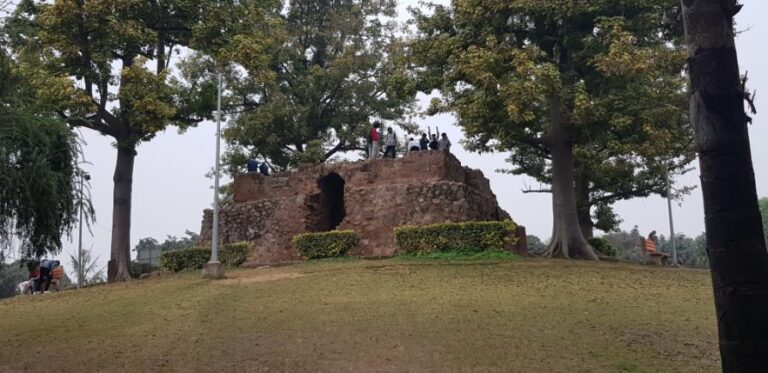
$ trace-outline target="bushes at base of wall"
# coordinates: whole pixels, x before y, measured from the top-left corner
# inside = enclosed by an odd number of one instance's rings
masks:
[[[344,256],[359,243],[359,238],[356,232],[349,230],[343,230],[341,231],[335,231],[316,233],[307,233],[298,235],[292,238],[292,243],[295,249],[308,259],[317,259]]]
[[[597,251],[602,254],[606,256],[615,257],[618,253],[617,249],[605,238],[601,237],[596,237],[588,239],[588,243]]]
[[[190,269],[201,269],[203,265],[210,260],[210,247],[195,247],[187,249],[173,251],[163,252],[160,257],[160,265],[163,269],[174,272]],[[251,249],[251,244],[247,242],[239,242],[241,243],[224,244],[219,252],[219,259],[224,265],[236,267],[245,262]]]
[[[515,235],[517,227],[512,220],[504,221],[467,222],[457,223],[446,223],[421,226],[405,226],[395,228],[395,238],[397,246],[400,252],[406,254],[423,254],[437,252],[458,251],[483,251],[494,250],[499,251],[504,250],[506,245],[514,245],[516,240]]]
[[[143,274],[150,273],[158,268],[148,263],[143,263],[132,261],[131,264],[131,278],[139,278]]]

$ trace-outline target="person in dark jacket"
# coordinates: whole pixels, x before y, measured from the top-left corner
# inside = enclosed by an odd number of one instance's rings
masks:
[[[419,142],[421,151],[425,151],[429,149],[428,148],[430,142],[426,133],[423,133],[421,138]]]
[[[432,134],[432,137],[429,143],[429,149],[432,150],[437,150],[439,149],[439,145],[438,141],[437,136],[436,134]]]
[[[258,172],[259,170],[259,165],[258,161],[251,159],[247,161],[247,172],[249,173]]]
[[[269,176],[269,167],[266,162],[262,162],[260,166],[259,167],[259,171],[262,175],[267,176]]]
[[[54,268],[61,263],[57,260],[52,260],[44,259],[40,265],[40,275],[37,288],[38,287],[37,291],[41,291],[40,287],[41,288],[44,282],[45,284],[44,291],[47,292],[50,286],[52,279],[51,275]]]

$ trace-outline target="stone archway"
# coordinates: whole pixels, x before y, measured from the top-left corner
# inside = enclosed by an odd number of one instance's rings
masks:
[[[307,206],[309,213],[306,220],[307,222],[306,230],[309,232],[321,232],[333,230],[339,226],[346,215],[346,211],[344,201],[344,190],[345,180],[338,174],[333,172],[317,180],[319,192],[310,196],[307,201]]]

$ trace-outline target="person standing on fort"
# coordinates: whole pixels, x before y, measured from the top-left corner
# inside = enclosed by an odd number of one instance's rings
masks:
[[[436,134],[432,134],[431,140],[429,143],[429,149],[432,150],[438,150],[439,148],[439,146],[437,136]]]
[[[250,173],[258,172],[259,168],[259,162],[253,159],[249,159],[247,162],[247,172]]]
[[[421,138],[419,142],[421,152],[422,151],[427,151],[430,142],[426,133],[423,133]]]
[[[369,137],[369,160],[373,160],[377,159],[379,150],[379,133],[380,123],[377,121],[373,123]]]
[[[421,150],[421,147],[419,141],[414,140],[414,137],[410,137],[408,145],[408,153],[417,152]]]
[[[446,133],[441,133],[441,138],[438,142],[438,148],[441,150],[446,151],[450,151],[451,142],[448,138]]]
[[[396,158],[397,138],[394,132],[391,127],[387,127],[387,132],[385,136],[385,147],[386,145],[384,156],[385,158],[391,154],[391,158]]]

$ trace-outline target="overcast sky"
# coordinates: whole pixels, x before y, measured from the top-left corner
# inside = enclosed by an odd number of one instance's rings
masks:
[[[135,164],[131,244],[132,248],[142,237],[154,237],[161,240],[168,235],[182,236],[186,229],[199,232],[203,210],[212,204],[212,181],[204,176],[214,164],[215,124],[205,123],[180,135],[172,128],[139,147]],[[451,116],[444,115],[422,120],[422,126],[439,126],[441,131],[447,132],[454,144],[452,150],[465,165],[482,170],[489,179],[502,207],[507,210],[516,221],[527,227],[529,233],[547,239],[551,231],[551,197],[546,194],[524,194],[520,191],[528,185],[537,185],[527,177],[498,174],[495,170],[506,167],[503,154],[480,155],[467,153],[458,144],[463,135]],[[93,236],[85,234],[84,247],[93,247],[94,255],[99,257],[103,266],[108,261],[112,218],[112,177],[116,156],[110,138],[101,136],[89,130],[82,130],[86,140],[85,153],[88,161],[93,163],[85,168],[91,174],[92,195],[98,219],[93,229]],[[768,89],[768,69],[763,64],[767,62],[764,48],[768,35],[768,1],[744,0],[745,7],[737,17],[738,29],[747,31],[740,34],[737,41],[741,71],[749,71],[749,87],[758,91],[757,100],[758,110],[763,107],[761,97]],[[623,220],[622,228],[628,230],[637,224],[642,234],[655,230],[668,235],[669,230],[666,201],[658,196],[619,203],[615,207]],[[768,129],[758,113],[749,129],[759,196],[768,196],[768,147],[764,141],[768,136]],[[675,230],[692,236],[700,234],[704,229],[702,196],[699,189],[674,208]],[[698,169],[676,180],[682,185],[699,185]],[[67,243],[63,254],[76,251],[76,240]],[[416,1],[401,2],[401,18],[407,5],[415,5]]]

